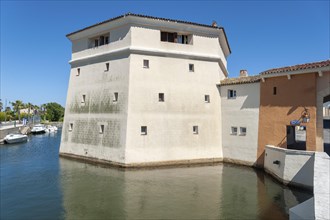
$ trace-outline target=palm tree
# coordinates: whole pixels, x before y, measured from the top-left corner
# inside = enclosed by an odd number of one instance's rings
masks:
[[[20,108],[21,110],[24,106],[24,103],[20,100],[16,100],[15,102],[11,102],[11,104],[13,107],[14,112],[17,112],[18,116],[18,119],[20,123]]]
[[[30,116],[31,111],[34,107],[34,105],[32,103],[28,102],[25,106],[27,109],[28,107],[28,115]]]
[[[32,106],[34,111],[33,112],[34,114],[38,114],[38,112],[40,108],[38,105],[34,105]]]
[[[43,115],[43,120],[46,120],[46,114],[47,108],[47,104],[42,104],[40,107],[41,111]]]

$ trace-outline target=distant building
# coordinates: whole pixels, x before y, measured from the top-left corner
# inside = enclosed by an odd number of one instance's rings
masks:
[[[33,109],[26,108],[18,110],[20,111],[20,114],[33,114],[34,112],[34,110]]]
[[[221,120],[221,99],[216,85],[228,75],[226,68],[227,64],[227,57],[230,53],[229,45],[223,28],[216,25],[208,25],[176,20],[140,15],[130,13],[91,26],[67,35],[72,43],[72,54],[70,79],[67,100],[60,154],[64,156],[76,157],[96,160],[123,166],[141,166],[153,164],[168,164],[221,161],[223,157],[222,153]]]

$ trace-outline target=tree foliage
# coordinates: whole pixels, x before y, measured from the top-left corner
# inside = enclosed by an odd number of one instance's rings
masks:
[[[16,100],[15,102],[11,102],[11,104],[13,107],[14,112],[17,114],[18,118],[19,121],[20,119],[20,109],[24,108],[24,103],[20,100]]]
[[[47,120],[52,121],[60,121],[64,116],[64,109],[61,105],[57,103],[52,102],[44,105],[45,111],[44,109],[45,115]]]
[[[16,102],[10,102],[13,108],[11,109],[8,105],[6,108],[4,112],[0,112],[0,121],[19,120],[22,118],[29,118],[34,115],[38,115],[45,120],[54,121],[63,121],[64,115],[64,108],[59,104],[54,102],[48,103],[43,104],[39,106],[37,105],[33,105],[32,103],[28,103],[26,104],[19,100],[14,101]],[[28,113],[20,113],[20,109],[28,108]]]

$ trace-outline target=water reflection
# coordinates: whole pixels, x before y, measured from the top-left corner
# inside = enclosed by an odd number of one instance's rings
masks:
[[[156,169],[152,170],[121,170],[110,168],[105,168],[65,159],[58,157],[61,133],[50,135],[43,135],[31,136],[27,143],[0,146],[0,219],[142,219],[288,219],[288,209],[310,198],[312,194],[301,191],[284,187],[262,172],[249,168],[223,164],[216,166]]]
[[[227,164],[215,166],[180,168],[173,168],[149,170],[130,170],[126,171],[108,168],[104,168],[65,159],[60,159],[62,192],[63,196],[63,204],[66,219],[103,219],[107,218],[144,219],[250,219],[288,219],[288,209],[312,196],[308,193],[283,187],[261,172],[245,167],[239,167]]]
[[[0,214],[0,219],[59,219],[63,218],[60,183],[58,152],[58,148],[60,141],[60,133],[50,138],[48,135],[30,136],[28,142],[19,144],[5,145],[0,145],[0,203],[1,207]]]

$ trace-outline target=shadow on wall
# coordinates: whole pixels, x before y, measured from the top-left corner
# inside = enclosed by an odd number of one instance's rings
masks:
[[[300,185],[312,191],[313,189],[310,187],[305,185],[304,183],[309,183],[307,184],[313,185],[314,169],[314,156],[311,156],[296,174],[289,183],[291,185],[295,185],[300,186]]]
[[[109,60],[113,61],[120,60],[126,58],[130,57],[129,56],[129,55],[124,53],[122,54],[108,54],[104,56],[101,57],[91,58],[87,60],[79,61],[81,62],[75,62],[71,64],[71,68],[74,68],[88,66],[88,65],[100,63],[109,61]]]
[[[262,154],[257,158],[255,166],[258,167],[263,168],[264,161],[265,155],[265,151],[263,150]]]
[[[292,113],[298,109],[298,106],[295,106],[291,107],[287,113],[287,115],[291,115]],[[299,107],[300,107],[300,106],[299,105]]]
[[[241,110],[244,109],[259,108],[259,100],[254,97],[251,95],[247,95],[242,105]]]

